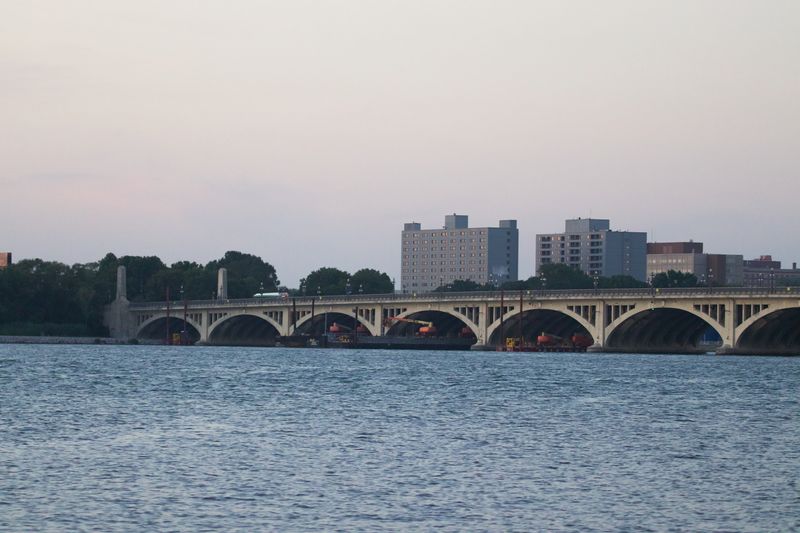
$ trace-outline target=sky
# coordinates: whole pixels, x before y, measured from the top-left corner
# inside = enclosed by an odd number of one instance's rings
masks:
[[[344,269],[377,268],[400,280],[400,233],[405,221],[440,228],[447,213],[468,214],[472,226],[495,226],[500,219],[517,219],[520,230],[520,276],[534,274],[534,234],[562,231],[564,218],[609,218],[613,229],[648,232],[649,241],[702,240],[708,253],[772,254],[787,265],[800,259],[800,1],[593,1],[297,0],[135,0],[7,0],[0,3],[0,250],[13,252],[15,260],[36,257],[70,263],[95,261],[110,251],[118,255],[158,255],[168,264],[182,259],[205,263],[233,249],[258,255],[275,266],[281,282],[291,287],[309,272],[325,265]]]

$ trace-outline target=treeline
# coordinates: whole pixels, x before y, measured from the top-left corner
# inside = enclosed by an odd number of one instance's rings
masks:
[[[638,288],[647,287],[647,284],[630,276],[620,275],[609,277],[600,276],[596,278],[565,264],[547,264],[540,267],[538,275],[524,280],[505,282],[499,287],[505,290],[545,290],[590,289],[596,286],[601,289],[612,288]],[[498,290],[493,284],[481,284],[467,280],[457,280],[438,289],[434,292],[462,292],[487,290]]]
[[[104,336],[108,333],[103,324],[103,309],[116,297],[116,276],[118,265],[126,266],[127,298],[134,302],[166,300],[168,288],[170,300],[206,300],[216,298],[218,269],[228,269],[228,299],[248,298],[258,293],[286,291],[294,295],[330,295],[362,292],[366,294],[393,292],[393,282],[387,274],[368,268],[359,270],[353,274],[335,268],[325,267],[311,272],[301,282],[300,289],[291,289],[281,286],[274,267],[258,256],[231,250],[221,258],[204,265],[188,261],[179,261],[168,266],[157,256],[116,256],[110,253],[97,262],[71,265],[38,259],[21,260],[0,271],[0,335]]]
[[[168,286],[171,299],[208,299],[212,297],[216,288],[217,270],[221,267],[228,268],[228,289],[230,298],[248,297],[259,291],[277,291],[278,280],[273,266],[254,255],[229,250],[222,258],[203,265],[185,260],[168,266],[158,257],[125,256],[119,257],[109,253],[100,261],[70,266],[62,263],[35,259],[21,260],[0,271],[0,335],[104,336],[108,333],[103,324],[103,307],[115,298],[117,266],[124,265],[127,270],[127,294],[130,301],[159,301],[165,299]]]

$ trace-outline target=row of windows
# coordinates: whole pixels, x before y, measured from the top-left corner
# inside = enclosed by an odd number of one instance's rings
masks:
[[[458,247],[454,246],[449,247],[439,247],[438,251],[446,251],[448,250],[453,251],[460,250],[458,251],[477,250],[486,250],[487,247],[484,245],[479,246],[462,246]],[[410,251],[414,251],[415,252],[420,251],[420,247],[415,246],[410,248],[408,247],[403,247],[402,252],[406,253]],[[422,247],[421,251],[425,252],[430,251],[437,251],[436,247],[428,248]]]
[[[484,257],[484,255],[481,251],[476,253],[462,254],[450,253],[452,254],[419,254],[421,255],[413,254],[408,254],[401,256],[405,260],[429,259],[442,258],[454,258],[458,257],[462,258],[471,257]]]
[[[464,230],[462,231],[446,231],[440,232],[403,234],[403,238],[406,239],[412,238],[439,237],[471,236],[486,235],[486,230]]]
[[[570,234],[567,239],[567,236],[563,235],[543,235],[539,236],[540,242],[562,241],[562,242],[566,240],[573,241],[581,241],[581,234]],[[597,241],[603,239],[603,234],[586,234],[586,240],[590,240]]]
[[[426,245],[428,244],[441,245],[450,243],[451,244],[468,242],[471,243],[482,243],[487,240],[483,238],[474,239],[476,238],[471,238],[469,239],[433,239],[429,240],[425,239],[420,241],[421,240],[405,240],[403,244],[406,245],[417,245],[421,244]]]
[[[481,270],[474,267],[459,268],[451,267],[450,268],[430,269],[412,269],[409,275],[409,272],[404,273],[404,277],[410,277],[415,280],[418,276],[420,279],[427,277],[423,275],[417,276],[414,274],[432,274],[436,275],[441,273],[450,272],[458,272],[462,273],[467,272],[471,273],[480,272]]]
[[[418,263],[414,262],[409,263],[404,261],[402,264],[403,267],[422,267],[426,266],[447,265],[481,265],[486,266],[487,263],[486,260],[476,260],[474,261],[470,260],[468,261],[442,261],[434,262],[436,261]]]

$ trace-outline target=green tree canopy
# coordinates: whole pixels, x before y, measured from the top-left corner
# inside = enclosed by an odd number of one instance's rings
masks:
[[[306,277],[300,280],[301,291],[309,295],[319,294],[326,295],[338,295],[345,294],[348,280],[350,276],[348,272],[332,267],[323,267],[309,273]]]
[[[434,292],[462,292],[485,291],[490,291],[496,288],[490,284],[481,284],[471,280],[458,280],[455,280],[451,283],[446,284],[435,289]]]
[[[594,284],[593,278],[579,270],[562,263],[543,264],[539,270],[539,278],[543,288],[555,290],[568,289],[584,289],[593,288]]]
[[[387,274],[371,268],[364,268],[354,273],[350,279],[350,283],[354,292],[357,291],[367,294],[385,294],[394,292],[394,286],[391,279]]]
[[[600,277],[598,285],[599,288],[642,288],[647,287],[647,283],[640,281],[633,277],[628,275],[617,275],[609,277]]]
[[[541,288],[541,280],[537,277],[532,276],[526,280],[522,280],[506,282],[502,284],[501,288],[505,290],[537,290]]]
[[[215,276],[219,268],[226,268],[228,272],[228,294],[230,298],[248,298],[259,292],[272,292],[277,291],[279,281],[274,267],[257,256],[236,251],[228,251],[221,259],[209,262],[205,268]]]
[[[696,287],[698,283],[697,277],[694,274],[681,272],[682,271],[669,270],[668,272],[655,275],[652,279],[652,283],[653,287],[661,288],[676,287]]]

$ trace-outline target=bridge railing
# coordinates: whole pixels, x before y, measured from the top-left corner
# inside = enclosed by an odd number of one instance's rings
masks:
[[[192,309],[214,307],[262,307],[266,306],[283,307],[291,306],[293,302],[298,305],[310,305],[313,300],[318,305],[348,303],[352,304],[365,303],[386,303],[416,301],[474,301],[497,300],[504,296],[507,301],[512,302],[520,297],[520,292],[526,300],[548,300],[614,298],[636,298],[649,297],[653,298],[698,297],[740,297],[800,295],[800,288],[794,287],[765,288],[757,287],[691,287],[689,288],[640,288],[620,289],[520,290],[426,293],[404,293],[335,295],[255,298],[212,300],[170,301],[169,306],[176,311],[185,307]],[[131,302],[130,306],[131,310],[163,310],[168,302],[161,302]]]

